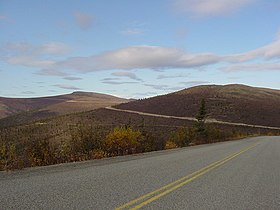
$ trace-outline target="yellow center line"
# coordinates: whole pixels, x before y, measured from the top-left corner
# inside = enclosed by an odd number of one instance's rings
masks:
[[[158,189],[144,195],[125,204],[115,209],[116,210],[120,210],[128,208],[133,209],[138,209],[152,202],[169,193],[190,182],[199,177],[216,168],[227,162],[232,159],[249,150],[258,145],[260,143],[256,143],[256,144],[241,150],[228,156],[221,160],[215,162],[199,170],[181,178]],[[143,202],[139,204],[132,208],[131,207],[136,204],[140,202],[141,201],[143,201]],[[144,201],[146,199],[146,198],[150,198],[148,200]]]
[[[125,204],[115,209],[116,210],[121,210],[126,208],[140,201],[157,193],[161,191],[166,189],[167,188],[171,187],[176,184],[197,174],[213,166],[214,165],[218,164],[218,163],[223,161],[233,155],[233,154],[231,154],[223,159],[215,162],[199,170],[192,173],[177,180],[162,187],[156,190],[146,194]],[[238,152],[234,153],[235,154],[240,152]]]

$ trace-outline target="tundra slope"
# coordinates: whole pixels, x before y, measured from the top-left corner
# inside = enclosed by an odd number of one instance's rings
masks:
[[[70,94],[61,95],[55,96],[42,97],[34,98],[10,98],[0,97],[0,118],[7,117],[16,114],[27,111],[43,111],[51,113],[62,114],[91,110],[121,103],[128,102],[129,100],[105,94],[96,93],[92,92],[85,92],[77,91],[79,92],[74,92]]]
[[[182,117],[195,117],[198,112],[200,101],[204,98],[206,102],[206,107],[208,114],[208,118],[226,122],[242,123],[254,125],[258,125],[276,127],[280,127],[280,90],[269,89],[265,88],[259,88],[235,84],[233,85],[208,85],[198,86],[182,90],[177,92],[145,99],[134,101],[127,103],[114,106],[119,109],[138,111],[148,113]]]
[[[132,113],[137,114],[144,116],[150,116],[164,118],[174,119],[178,119],[192,121],[197,121],[197,119],[196,118],[188,117],[180,117],[165,115],[155,114],[147,113],[136,111],[119,109],[111,107],[106,107],[105,109],[122,112]],[[222,121],[218,121],[215,119],[207,119],[206,118],[205,123],[212,123],[228,125],[240,126],[258,128],[269,129],[276,130],[280,130],[280,127],[263,126],[259,125],[254,125],[242,123],[226,122]]]
[[[60,115],[81,112],[87,111],[114,105],[121,103],[128,102],[129,100],[109,95],[97,93],[85,92],[75,92],[71,94],[37,98],[6,98],[0,97],[0,127],[12,126],[26,124],[38,120],[40,120]]]

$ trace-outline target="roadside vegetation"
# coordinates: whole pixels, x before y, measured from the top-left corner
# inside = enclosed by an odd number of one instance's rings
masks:
[[[279,131],[272,131],[267,129],[251,128],[236,126],[209,124],[204,124],[207,117],[207,108],[204,100],[202,100],[196,117],[198,121],[194,123],[189,121],[172,119],[163,119],[152,117],[145,117],[134,114],[122,113],[106,110],[100,110],[52,118],[47,120],[19,126],[0,128],[0,170],[8,170],[21,169],[27,167],[42,166],[70,162],[80,161],[132,154],[183,147],[194,145],[224,141],[256,135],[279,135]]]

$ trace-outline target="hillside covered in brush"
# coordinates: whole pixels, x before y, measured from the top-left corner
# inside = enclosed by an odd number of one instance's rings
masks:
[[[198,86],[186,89],[173,93],[156,97],[134,101],[116,106],[117,108],[159,114],[177,116],[195,117],[198,111],[199,104],[202,99],[205,99],[207,112],[209,118],[230,122],[238,122],[259,125],[263,125],[280,127],[280,90],[253,87],[242,85],[235,84],[231,85],[208,85]]]
[[[114,96],[103,94],[87,92],[73,92],[73,93],[64,95],[52,96],[48,97],[32,98],[8,98],[0,97],[0,118],[6,118],[0,121],[5,124],[6,121],[9,124],[18,123],[22,122],[23,123],[28,122],[33,120],[37,120],[59,115],[64,114],[80,112],[85,111],[106,107],[129,101],[127,99],[119,98]]]

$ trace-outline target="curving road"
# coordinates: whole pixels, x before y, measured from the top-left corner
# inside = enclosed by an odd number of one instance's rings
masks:
[[[280,137],[256,137],[242,140],[190,147],[186,148],[121,157],[52,166],[27,169],[10,173],[0,172],[0,209],[114,209],[195,209],[204,210],[213,209],[261,209],[272,210],[280,209]]]
[[[119,109],[111,107],[106,107],[105,109],[121,112],[132,113],[141,115],[145,116],[149,116],[165,118],[169,118],[185,120],[193,121],[197,121],[197,119],[192,117],[182,117],[166,115],[156,114],[149,113],[137,111],[121,109]],[[276,130],[280,130],[280,127],[276,127],[257,125],[241,123],[238,123],[221,121],[214,119],[208,119],[207,118],[206,123],[215,123],[219,124],[232,125],[250,127],[260,128]]]

